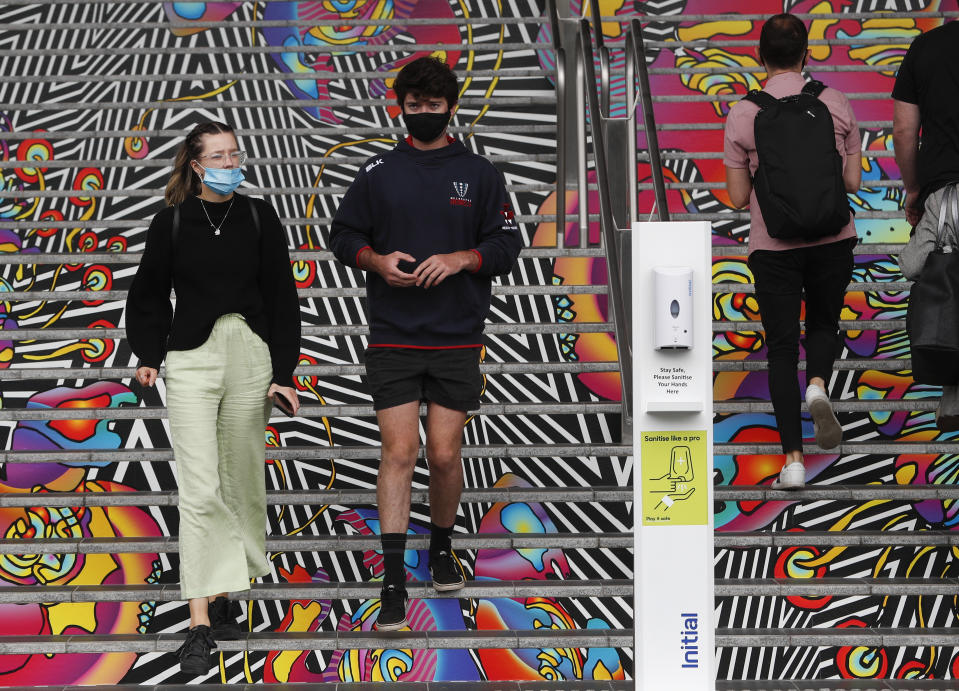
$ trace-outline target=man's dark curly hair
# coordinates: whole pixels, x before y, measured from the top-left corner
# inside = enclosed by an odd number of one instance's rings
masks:
[[[393,87],[398,105],[402,108],[406,95],[411,94],[415,97],[444,97],[450,109],[457,103],[459,90],[457,77],[450,67],[440,59],[433,57],[421,57],[405,65],[396,76]]]

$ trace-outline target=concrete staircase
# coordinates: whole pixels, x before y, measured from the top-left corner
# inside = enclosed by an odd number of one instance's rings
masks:
[[[266,669],[290,686],[364,688],[373,673],[338,672],[331,660],[352,654],[442,655],[457,649],[476,669],[403,677],[413,689],[450,688],[441,680],[476,679],[468,688],[628,688],[631,681],[594,681],[582,671],[593,650],[607,650],[631,674],[630,561],[628,447],[618,443],[618,404],[583,395],[575,377],[618,371],[616,361],[572,362],[563,358],[556,338],[571,329],[555,320],[554,301],[571,294],[604,295],[605,286],[556,286],[543,279],[556,257],[601,258],[601,247],[564,248],[562,243],[525,249],[516,272],[495,287],[484,374],[488,385],[481,416],[468,424],[464,453],[468,483],[455,546],[473,580],[455,596],[437,595],[423,582],[410,582],[410,595],[431,605],[452,603],[462,626],[381,634],[343,623],[379,597],[375,566],[379,539],[363,520],[341,518],[375,507],[374,474],[379,451],[374,416],[363,383],[362,275],[336,266],[324,242],[336,200],[381,137],[400,137],[404,129],[383,117],[383,64],[415,52],[459,55],[458,73],[469,82],[452,131],[503,169],[527,236],[549,218],[536,209],[552,189],[556,103],[535,56],[550,45],[536,37],[545,20],[540,8],[522,3],[491,17],[489,3],[418,10],[415,3],[397,3],[392,21],[356,18],[333,22],[301,10],[297,18],[278,19],[248,2],[226,17],[213,10],[193,21],[165,14],[161,3],[125,2],[44,2],[20,9],[0,7],[0,64],[5,75],[25,69],[38,78],[0,85],[0,111],[12,121],[0,137],[10,153],[3,170],[20,169],[24,184],[1,195],[11,218],[0,223],[17,235],[16,250],[0,255],[9,308],[0,343],[9,338],[12,355],[0,373],[4,441],[0,455],[0,623],[0,667],[0,685],[134,684],[171,688],[185,681],[170,653],[180,645],[188,616],[176,583],[176,500],[162,389],[142,391],[136,386],[121,311],[151,216],[159,209],[170,158],[183,133],[202,116],[232,121],[250,154],[247,192],[273,200],[285,222],[301,288],[305,361],[296,369],[305,402],[298,422],[273,419],[268,472],[271,531],[267,546],[278,573],[240,594],[251,633],[242,640],[220,644],[219,666],[207,679],[233,686],[268,679]],[[396,33],[388,43],[370,39],[354,54],[331,42],[302,47],[272,43],[268,31],[289,28],[320,33],[371,24]],[[87,563],[102,556],[153,561],[151,577],[117,582],[85,574],[41,580],[42,564]],[[25,429],[64,430],[73,425],[120,436],[115,445],[82,442],[51,448],[18,444]],[[522,570],[514,579],[494,577],[478,569],[484,555],[539,555],[572,566],[544,565],[539,579]],[[482,518],[510,505],[533,506],[544,520],[540,531],[479,529]],[[558,612],[551,626],[540,615],[495,627],[476,625],[475,610],[512,601],[530,610]],[[117,383],[122,394],[48,406],[42,394],[65,386],[82,392]],[[279,72],[270,56],[330,62],[341,74]],[[42,154],[46,186],[30,185],[28,139],[52,143],[56,155]],[[90,606],[106,624],[117,607],[139,607],[139,627],[88,626]],[[89,678],[54,672],[61,660],[98,659],[111,670]],[[536,668],[487,662],[498,649],[550,656]],[[298,677],[281,678],[270,655],[302,655],[310,659]],[[288,621],[318,603],[334,612],[325,622],[298,628]],[[416,471],[413,519],[423,522],[426,468]],[[310,77],[322,76],[331,97],[303,98]],[[34,630],[14,622],[38,611],[55,623]],[[130,513],[156,523],[155,535],[128,529]],[[612,325],[599,321],[577,325],[578,333],[608,332]],[[89,515],[106,517],[110,529],[78,528]],[[37,200],[39,209],[61,209],[61,219],[16,207]],[[63,490],[62,474],[83,472],[84,482]],[[580,528],[605,515],[607,532]],[[410,550],[425,549],[426,536],[413,535]],[[27,357],[60,349],[65,353],[46,360]],[[15,484],[36,474],[56,481]],[[112,351],[109,357],[81,357],[98,348]],[[624,472],[622,483],[594,480]],[[548,678],[555,664],[556,683],[521,681]]]
[[[627,620],[587,629],[587,619],[617,620],[631,603],[630,530],[590,530],[599,515],[612,527],[631,514],[631,475],[618,431],[619,405],[578,389],[577,377],[618,371],[615,360],[569,361],[558,344],[568,333],[610,333],[604,321],[557,323],[566,295],[606,295],[606,286],[551,284],[548,264],[557,259],[602,257],[598,247],[528,247],[515,274],[495,287],[483,415],[467,428],[466,467],[470,481],[455,544],[471,572],[482,555],[523,550],[562,550],[573,566],[567,579],[475,579],[456,597],[433,595],[424,583],[411,583],[411,596],[460,602],[468,622],[478,603],[550,597],[572,615],[576,627],[428,630],[385,635],[327,625],[302,631],[275,630],[285,614],[314,601],[330,602],[337,615],[352,614],[379,592],[375,581],[350,577],[379,542],[375,536],[306,519],[373,505],[369,470],[377,457],[371,409],[362,392],[362,277],[332,265],[321,233],[355,169],[369,155],[358,139],[401,136],[401,127],[362,111],[384,101],[367,97],[383,73],[327,44],[310,47],[311,59],[337,59],[351,79],[328,84],[339,123],[298,113],[330,103],[283,90],[291,75],[269,62],[271,55],[303,53],[303,48],[261,44],[265,28],[324,26],[313,19],[271,20],[242,6],[233,17],[203,16],[206,32],[170,40],[170,29],[193,31],[198,22],[165,17],[159,3],[50,1],[0,9],[2,73],[32,75],[0,84],[1,141],[10,160],[36,160],[26,141],[52,142],[58,155],[43,162],[49,186],[38,190],[30,167],[21,167],[23,187],[0,194],[0,224],[39,252],[0,254],[5,282],[4,339],[18,352],[0,365],[2,444],[0,486],[25,469],[55,468],[138,489],[48,491],[39,502],[33,486],[0,492],[0,557],[32,565],[98,556],[156,555],[158,578],[118,584],[64,578],[45,584],[0,584],[0,660],[26,660],[38,670],[31,680],[0,673],[0,684],[65,687],[75,682],[54,672],[63,654],[107,657],[127,653],[124,683],[166,688],[188,681],[169,672],[186,620],[175,577],[176,501],[168,445],[143,446],[164,436],[162,391],[139,392],[129,404],[24,407],[28,397],[62,386],[83,389],[98,381],[129,385],[133,370],[119,315],[176,139],[201,114],[234,119],[249,150],[257,187],[247,191],[274,199],[290,232],[291,256],[316,277],[302,288],[305,348],[315,356],[298,368],[308,400],[299,428],[277,420],[278,442],[268,450],[270,476],[315,467],[309,486],[270,490],[272,551],[286,568],[324,566],[330,579],[257,583],[241,596],[254,624],[246,639],[224,644],[218,681],[233,688],[259,680],[270,651],[311,651],[311,684],[338,650],[468,651],[477,667],[483,650],[576,651],[614,649],[630,677],[632,636]],[[959,585],[948,564],[959,543],[949,524],[922,522],[914,507],[959,500],[955,479],[937,484],[898,484],[889,468],[899,456],[956,454],[954,437],[928,432],[934,398],[859,398],[860,373],[908,371],[909,361],[892,348],[872,358],[845,352],[832,387],[847,432],[834,469],[802,491],[786,493],[717,476],[717,512],[734,503],[754,511],[771,502],[789,502],[784,515],[766,520],[762,530],[717,530],[718,689],[951,688],[956,674],[905,669],[916,679],[887,680],[911,658],[943,657],[959,643],[951,622],[940,626]],[[395,17],[404,50],[473,51],[462,75],[472,78],[454,134],[471,136],[505,172],[526,232],[552,218],[536,209],[552,188],[547,172],[556,162],[546,143],[555,135],[554,102],[528,85],[542,73],[534,55],[551,47],[536,34],[546,20],[540,8],[503,6],[504,17]],[[144,604],[144,631],[33,633],[10,629],[13,612],[83,604]],[[87,510],[141,509],[165,528],[157,535],[32,534],[10,530],[11,523],[37,507],[68,517]],[[123,437],[117,448],[14,449],[14,425],[104,420]],[[688,40],[672,35],[675,26],[729,18],[673,13],[669,3],[645,3],[648,49],[740,48],[737,39],[722,35]],[[537,533],[480,531],[481,519],[496,507],[521,503],[546,506],[557,528]],[[854,555],[839,578],[806,569],[793,577],[776,576],[776,559],[796,548],[818,556],[833,548]],[[626,688],[631,682],[564,680],[538,683],[505,677],[470,689]],[[836,656],[847,649],[868,671],[875,658],[889,661],[882,679],[837,680]],[[717,430],[728,420],[772,413],[767,399],[716,400]],[[838,528],[823,515],[841,516],[876,502],[887,502],[910,519],[887,530],[880,511]],[[776,455],[778,443],[717,438],[716,458]],[[890,308],[882,319],[846,319],[843,330],[881,333],[903,330],[903,317]],[[878,282],[864,272],[849,291],[875,297],[909,290],[894,274]],[[724,103],[739,97],[720,91],[695,95],[657,94],[657,115],[671,103]],[[746,224],[745,215],[698,208],[673,219],[710,219],[719,229]],[[763,372],[762,357],[715,360],[717,376]],[[906,415],[920,431],[883,434],[862,422]],[[460,40],[415,41],[422,26],[470,27]],[[76,349],[46,361],[23,358],[85,343],[90,352],[112,347],[111,356],[86,362]],[[724,316],[713,324],[717,335],[760,331],[758,321]],[[832,598],[839,613],[817,618],[788,598]],[[659,116],[660,133],[716,130],[717,122],[679,122]],[[732,283],[720,275],[713,289],[718,300],[752,291],[747,278]],[[888,36],[828,37],[823,46],[892,44]],[[23,199],[67,212],[62,219],[9,210]],[[715,149],[666,154],[667,166],[717,158]],[[938,554],[940,569],[876,568],[880,563],[905,564],[929,554]],[[200,99],[203,85],[240,84],[245,93]],[[795,680],[797,668],[813,671],[804,681],[752,681],[758,668]],[[109,267],[112,284],[82,270],[63,271],[83,250],[82,268]],[[860,245],[859,255],[896,255],[897,242]],[[492,486],[510,469],[542,484]],[[865,211],[857,221],[900,220],[899,210]],[[671,191],[721,187],[721,182],[679,180]],[[743,256],[740,244],[717,245],[717,260]],[[936,614],[933,621],[904,622],[907,609]],[[396,48],[371,41],[363,55],[381,55]],[[865,129],[889,130],[889,119],[860,120]],[[841,15],[865,23],[876,7]],[[343,156],[336,147],[349,141],[363,153]],[[125,155],[145,143],[152,148],[146,159]],[[426,501],[421,469],[413,503]],[[866,75],[890,68],[878,63],[856,67]],[[337,474],[326,469],[331,456],[350,471]],[[677,67],[653,67],[653,75],[679,75]],[[888,91],[857,94],[857,100],[887,98]],[[487,93],[494,80],[521,85]],[[445,689],[450,685],[431,680],[414,688]],[[91,324],[101,316],[111,323],[91,334]],[[102,180],[78,174],[83,168],[97,168]],[[811,69],[818,77],[833,71],[827,63]],[[888,152],[868,151],[870,161],[888,159]],[[184,71],[202,58],[207,72]],[[410,549],[422,549],[425,538],[413,535]],[[874,188],[895,187],[896,180],[877,180]],[[759,15],[737,15],[737,21],[762,21]],[[369,688],[340,680],[339,689]]]

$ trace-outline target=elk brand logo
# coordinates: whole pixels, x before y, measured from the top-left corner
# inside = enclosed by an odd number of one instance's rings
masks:
[[[698,620],[698,614],[694,613],[681,613],[682,622],[681,641],[680,650],[683,651],[683,660],[682,668],[699,668]]]
[[[369,173],[372,169],[382,164],[384,159],[378,157],[376,160],[365,167],[365,172]]]
[[[456,206],[471,207],[472,203],[470,199],[466,198],[469,186],[468,183],[462,182],[452,182],[453,188],[456,195],[455,197],[450,197],[450,201],[451,205]]]

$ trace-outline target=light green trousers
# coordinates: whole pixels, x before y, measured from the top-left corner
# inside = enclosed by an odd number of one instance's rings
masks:
[[[193,350],[168,352],[166,371],[167,407],[179,489],[179,546],[181,597],[189,599],[249,589],[251,579],[269,574],[271,569],[265,554],[266,512],[265,471],[265,429],[272,405],[266,395],[273,376],[269,349],[237,313],[219,317],[206,343]]]

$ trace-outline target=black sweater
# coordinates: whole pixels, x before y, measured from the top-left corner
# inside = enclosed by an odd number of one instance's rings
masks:
[[[293,371],[298,361],[300,334],[299,305],[284,233],[276,211],[265,201],[235,194],[233,204],[218,236],[214,235],[198,197],[191,196],[180,205],[180,226],[175,249],[171,239],[173,207],[166,208],[155,216],[149,228],[145,250],[127,299],[126,324],[129,344],[144,366],[159,368],[168,350],[188,350],[201,346],[208,338],[217,319],[228,313],[240,313],[253,330],[268,344],[271,356],[274,383],[291,387]],[[230,203],[204,203],[213,223],[220,223]],[[261,231],[257,236],[248,202],[256,203]],[[170,299],[171,283],[176,295],[175,315]]]
[[[488,160],[467,150],[462,143],[454,139],[446,146],[432,151],[417,150],[403,140],[391,151],[371,157],[363,166],[339,206],[331,227],[330,246],[337,259],[349,267],[357,267],[357,255],[365,246],[382,255],[401,250],[416,258],[417,264],[434,254],[473,250],[480,256],[480,267],[473,273],[461,272],[428,289],[390,287],[376,272],[367,273],[367,291],[371,346],[389,346],[439,348],[481,344],[484,321],[489,310],[492,276],[510,273],[523,244],[501,176]]]

